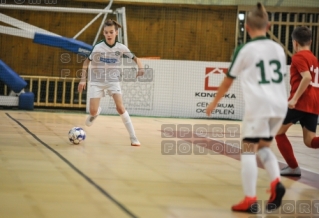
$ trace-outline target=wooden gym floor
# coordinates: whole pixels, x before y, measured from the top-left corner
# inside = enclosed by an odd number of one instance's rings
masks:
[[[194,155],[163,155],[161,148],[161,124],[240,124],[240,122],[234,121],[132,117],[137,135],[142,144],[142,147],[131,147],[128,134],[119,116],[99,116],[92,127],[84,127],[87,114],[32,111],[0,110],[0,218],[97,218],[101,217],[114,218],[136,217],[155,218],[167,218],[256,217],[248,214],[235,213],[230,210],[231,205],[243,199],[240,172],[239,155]],[[287,190],[284,200],[295,205],[301,202],[316,203],[319,198],[319,150],[312,150],[303,145],[300,125],[294,125],[288,133],[303,172],[301,179],[281,178]],[[257,191],[258,197],[262,204],[268,200],[269,194],[265,191],[270,187],[266,171],[259,167],[259,175]],[[82,126],[88,135],[86,141],[78,146],[69,143],[67,133],[72,126]],[[283,167],[283,160],[274,143],[272,147]],[[290,217],[297,217],[298,211],[287,210],[291,212]],[[276,217],[282,217],[282,211],[277,211]],[[266,217],[265,210],[257,217]],[[314,213],[307,216],[314,217]]]

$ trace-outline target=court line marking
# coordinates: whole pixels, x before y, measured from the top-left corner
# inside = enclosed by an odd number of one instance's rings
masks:
[[[319,185],[317,181],[318,181],[319,175],[317,172],[314,172],[303,167],[300,167],[301,171],[301,177],[280,176],[291,180],[297,181],[304,184],[308,185],[314,188],[319,189]],[[222,154],[228,157],[230,157],[236,160],[240,161],[240,155],[232,155]],[[281,168],[288,165],[286,163],[277,160]],[[258,160],[257,163],[258,167],[262,169],[264,169],[264,167],[262,163]],[[214,138],[205,137],[205,139],[218,142],[218,140]],[[230,146],[235,148],[239,148],[230,144],[222,143],[226,146]],[[198,135],[197,133],[194,134]]]
[[[319,182],[318,184],[319,177],[319,173],[308,170],[306,168],[302,167],[301,168],[301,172],[302,176],[300,177],[292,177],[280,176],[291,180],[297,181],[303,184],[305,184],[314,188],[319,189]],[[181,140],[191,140],[194,144],[193,139],[194,141],[193,135],[201,136],[195,139],[199,141],[202,140],[208,140],[217,142],[224,145],[225,146],[238,148],[234,146],[226,143],[220,138],[211,138],[206,136],[206,134],[199,134],[195,132],[191,131],[186,134],[191,134],[191,137],[178,137],[177,134],[180,131],[173,131],[173,134],[168,137],[174,139],[178,138]],[[222,153],[221,155],[240,161],[240,153],[238,152],[234,154],[232,154]],[[257,164],[259,168],[264,169],[263,164],[257,158]],[[201,146],[201,144],[197,144],[200,146],[209,150],[213,150],[214,152],[213,147]],[[287,165],[280,161],[278,161],[278,163],[280,165],[280,169],[281,168]],[[162,130],[158,130],[163,133],[164,131]],[[222,140],[222,142],[218,141]],[[238,138],[235,139],[238,140]],[[241,149],[240,146],[239,149]]]
[[[58,152],[44,142],[20,122],[7,113],[5,113],[8,117],[14,121],[28,133],[35,139],[48,149],[54,153],[56,155],[70,167],[86,180],[92,185],[106,197],[110,200],[126,213],[128,215],[133,218],[137,218],[137,216],[135,215],[130,211],[122,204],[113,197],[106,191],[100,186],[76,167],[69,161]]]
[[[299,166],[300,169],[306,170],[317,175],[318,175],[318,173],[312,170],[308,169],[305,167],[301,167]],[[218,141],[218,139],[216,138],[204,137],[213,141]],[[282,161],[277,160],[277,162],[283,165],[287,165],[287,163]],[[224,143],[225,145],[230,146],[234,148],[239,148],[231,144],[228,144]],[[194,133],[197,135],[200,135],[196,133]],[[302,137],[301,135],[300,137]]]

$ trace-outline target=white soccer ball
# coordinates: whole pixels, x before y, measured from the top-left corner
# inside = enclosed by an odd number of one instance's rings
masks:
[[[68,135],[70,142],[72,142],[74,144],[80,144],[80,142],[85,140],[86,136],[86,134],[84,130],[80,127],[74,127],[69,131]]]

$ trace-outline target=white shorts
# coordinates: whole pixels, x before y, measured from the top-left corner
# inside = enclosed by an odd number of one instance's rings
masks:
[[[243,121],[242,130],[242,137],[245,138],[267,138],[276,136],[280,128],[283,123],[284,118],[262,118],[260,119],[244,119]]]
[[[106,92],[109,96],[113,96],[115,94],[122,94],[121,91],[120,83],[118,82],[108,82],[110,83],[102,84],[94,84],[94,83],[89,85],[89,98],[101,98],[106,96]]]

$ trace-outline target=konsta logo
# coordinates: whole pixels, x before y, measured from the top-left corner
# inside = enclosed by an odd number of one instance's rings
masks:
[[[220,68],[206,67],[205,76],[205,84],[204,89],[207,91],[217,91],[219,87],[219,85],[222,81],[224,77],[228,70],[227,68]]]

